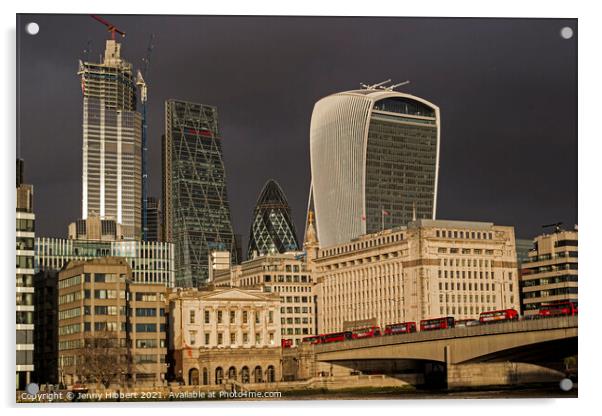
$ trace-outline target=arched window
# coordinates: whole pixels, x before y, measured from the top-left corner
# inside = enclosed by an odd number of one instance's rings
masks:
[[[254,372],[254,383],[260,383],[263,381],[262,374],[262,369],[260,366],[256,366]]]
[[[203,385],[208,385],[209,383],[208,372],[207,368],[203,368]]]
[[[274,366],[270,365],[267,369],[267,382],[271,383],[275,382],[275,371]]]
[[[245,384],[250,382],[250,378],[249,369],[247,366],[244,366],[241,370],[241,379],[242,383],[246,383]]]
[[[223,370],[221,367],[217,367],[215,371],[215,384],[220,385],[218,384],[222,384],[223,378]]]
[[[199,370],[195,368],[193,368],[189,370],[189,377],[188,384],[191,385],[198,385],[199,383]]]
[[[230,367],[228,371],[228,379],[235,380],[236,380],[237,376],[236,368],[234,367]]]

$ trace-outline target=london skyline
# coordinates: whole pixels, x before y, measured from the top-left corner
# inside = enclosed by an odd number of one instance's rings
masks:
[[[149,195],[161,196],[160,137],[163,132],[163,104],[169,97],[218,106],[233,227],[246,243],[257,194],[267,179],[274,178],[281,184],[289,200],[297,230],[303,230],[309,187],[309,123],[314,102],[330,94],[359,88],[359,82],[375,83],[392,77],[397,83],[409,78],[413,82],[400,91],[423,97],[441,108],[441,151],[437,218],[483,220],[516,227],[517,237],[533,237],[541,232],[541,224],[562,221],[570,227],[577,222],[576,47],[576,39],[563,40],[558,33],[567,23],[576,29],[576,19],[353,18],[197,16],[105,16],[128,33],[122,40],[124,58],[140,68],[151,31],[157,35],[149,79]],[[21,24],[35,18],[44,36],[27,36],[21,30],[19,134],[18,156],[25,160],[25,181],[34,185],[38,236],[65,236],[67,224],[81,216],[81,96],[76,69],[88,39],[93,39],[91,61],[103,50],[106,31],[86,15],[20,15]]]

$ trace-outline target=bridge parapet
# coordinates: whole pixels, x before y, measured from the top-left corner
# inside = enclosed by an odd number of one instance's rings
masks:
[[[365,348],[395,344],[414,343],[419,342],[482,336],[488,335],[543,331],[568,328],[577,328],[578,324],[578,317],[561,317],[515,321],[466,327],[462,327],[443,330],[431,331],[422,331],[410,334],[400,334],[325,344],[312,345],[313,352],[317,354],[349,349]]]

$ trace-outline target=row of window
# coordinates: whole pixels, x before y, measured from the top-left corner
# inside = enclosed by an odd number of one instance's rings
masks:
[[[456,282],[439,282],[438,286],[440,291],[443,290],[468,290],[495,291],[496,286],[495,283],[479,283],[470,283],[462,282],[464,283]],[[509,285],[509,290],[512,291],[513,289],[513,285],[511,282]]]
[[[436,237],[443,238],[466,239],[478,239],[493,240],[493,233],[489,232],[453,230],[436,230]]]
[[[323,257],[350,252],[354,252],[358,250],[370,248],[378,246],[395,242],[404,241],[404,234],[393,234],[391,235],[354,243],[348,245],[322,250],[320,252],[320,257]]]
[[[197,345],[197,331],[191,330],[189,333],[189,343],[191,347]],[[205,341],[203,345],[207,346],[211,345],[211,333],[208,332],[202,335],[201,340]],[[217,335],[216,344],[219,346],[224,345],[224,333],[218,331]],[[237,332],[231,332],[229,338],[229,345],[237,345]],[[261,345],[263,340],[261,332],[256,332],[254,337],[255,345]],[[247,345],[250,343],[249,334],[248,332],[242,332],[242,344]],[[268,343],[273,346],[275,342],[275,334],[271,331],[268,335]]]
[[[243,324],[247,324],[251,320],[253,320],[253,313],[248,311],[235,311],[237,310],[225,311],[219,310],[214,314],[218,324],[226,323],[235,324],[237,316],[241,316],[242,322]],[[189,323],[194,324],[196,321],[196,310],[192,309],[189,312]],[[274,311],[268,310],[266,318],[268,323],[274,323]],[[211,316],[210,311],[206,310],[204,312],[204,323],[207,324],[211,323]],[[256,311],[254,318],[255,324],[260,324],[262,315],[261,311]],[[223,318],[228,317],[228,322]]]
[[[472,279],[474,276],[474,279],[483,279],[488,280],[491,276],[491,280],[495,278],[495,272],[484,271],[478,271],[480,272],[468,270],[469,271],[449,270],[438,270],[438,278],[449,278],[466,279],[464,278]],[[513,273],[509,272],[509,280],[513,279],[512,278],[512,274]]]
[[[493,255],[495,250],[489,249],[477,249],[463,248],[461,249],[456,247],[452,247],[448,249],[447,247],[438,247],[437,253],[442,254],[463,254],[468,255],[472,254],[479,255],[485,254],[486,255]]]

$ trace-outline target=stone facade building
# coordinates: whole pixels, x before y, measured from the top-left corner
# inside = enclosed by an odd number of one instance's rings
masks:
[[[281,375],[280,364],[280,301],[278,296],[257,290],[245,290],[237,288],[210,288],[203,290],[193,289],[176,289],[168,295],[170,336],[169,345],[173,369],[172,377],[189,385],[219,385],[229,380],[240,383],[264,382],[280,380]]]
[[[347,243],[321,248],[314,262],[314,270],[318,288],[318,332],[323,333],[342,331],[344,322],[371,320],[380,326],[402,322],[418,322],[423,319],[452,316],[457,319],[478,318],[480,312],[520,307],[514,227],[498,226],[491,223],[436,220],[418,220],[409,223],[407,227],[400,227],[362,236]]]
[[[166,356],[165,297],[166,286],[159,284],[132,283],[132,272],[124,258],[105,257],[86,261],[72,261],[59,273],[58,316],[59,375],[61,383],[68,385],[84,382],[100,382],[94,371],[94,362],[99,361],[110,363],[103,371],[113,372],[108,383],[115,385],[159,386],[163,384],[167,367],[165,361]]]
[[[265,293],[273,293],[280,297],[280,311],[281,333],[282,339],[292,340],[292,345],[299,345],[303,337],[315,334],[316,330],[316,300],[315,283],[302,253],[294,253],[272,254],[258,256],[219,274],[215,284],[250,289],[255,289]]]
[[[553,302],[565,302],[569,301],[577,304],[578,294],[578,233],[576,229],[566,231],[558,229],[553,233],[539,236],[534,239],[533,248],[529,253],[529,260],[522,264],[521,275],[522,304],[525,316],[538,314],[540,306]]]

